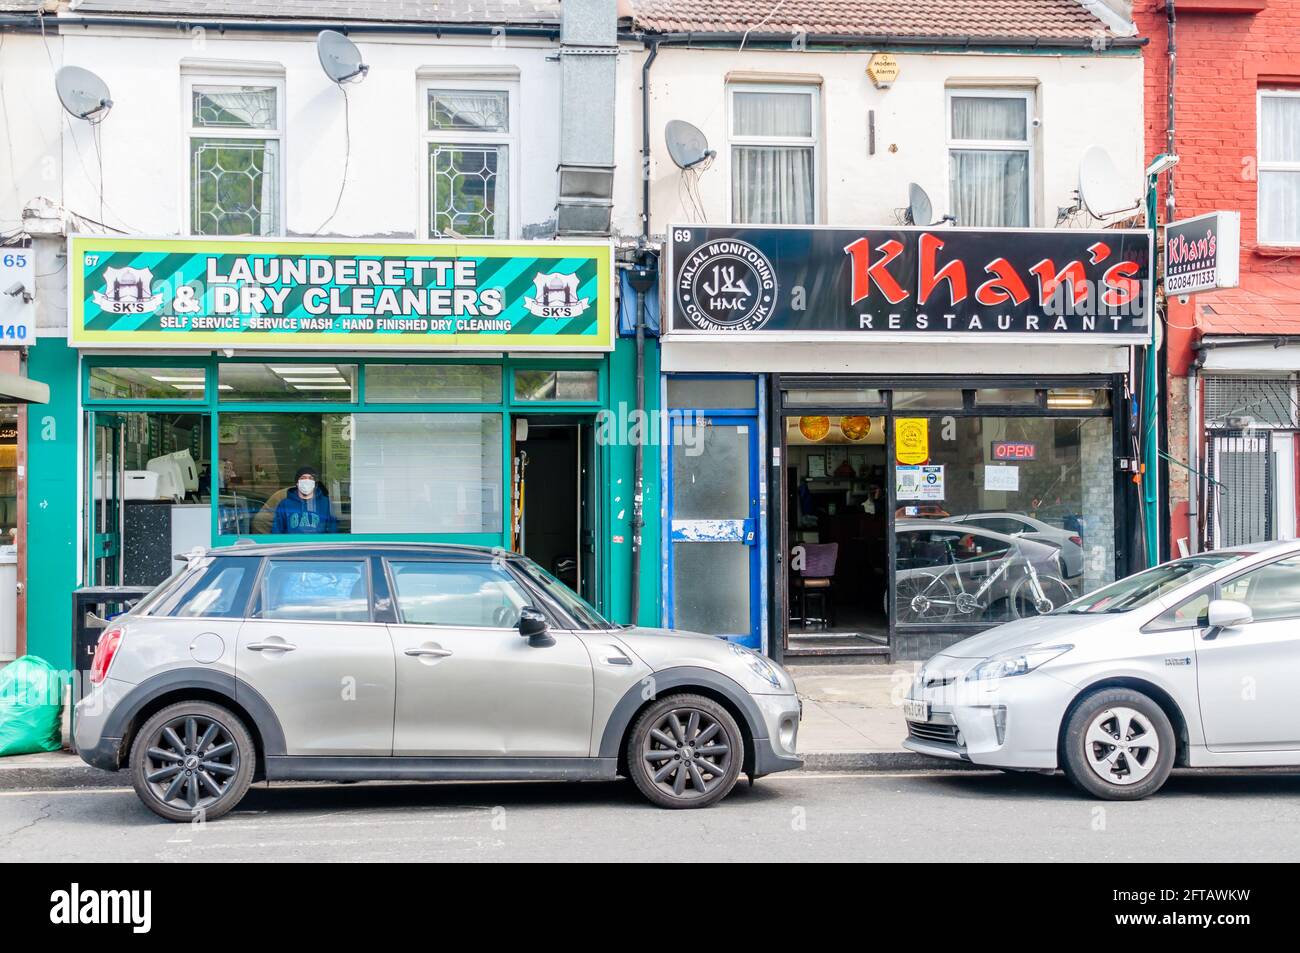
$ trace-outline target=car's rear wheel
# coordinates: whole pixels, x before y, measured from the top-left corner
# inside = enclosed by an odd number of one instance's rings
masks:
[[[222,816],[236,806],[250,786],[256,757],[252,738],[242,721],[228,709],[208,702],[196,701],[173,704],[154,714],[137,733],[128,759],[133,786],[143,803],[160,816],[170,821],[210,820]]]
[[[1087,697],[1075,707],[1068,721],[1063,742],[1064,770],[1071,781],[1082,790],[1097,797],[1112,800],[1137,800],[1153,794],[1164,784],[1172,768],[1176,752],[1176,741],[1172,724],[1163,710],[1147,695],[1128,689],[1103,689]]]
[[[654,804],[667,808],[706,808],[725,797],[734,788],[744,760],[744,740],[736,721],[722,705],[705,696],[682,694],[664,697],[648,707],[638,719],[628,737],[625,753],[628,772],[639,791]]]

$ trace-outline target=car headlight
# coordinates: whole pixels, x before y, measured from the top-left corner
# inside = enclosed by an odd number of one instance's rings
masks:
[[[781,679],[779,669],[764,656],[736,643],[728,643],[733,654],[744,661],[746,665],[754,674],[774,687],[781,688]]]
[[[1051,645],[1034,647],[989,657],[974,667],[966,676],[966,681],[981,681],[1023,675],[1072,649],[1073,645]]]

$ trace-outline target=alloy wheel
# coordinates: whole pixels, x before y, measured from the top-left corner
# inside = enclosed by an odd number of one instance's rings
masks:
[[[712,792],[726,777],[733,753],[729,739],[721,724],[710,714],[699,709],[683,707],[669,710],[657,721],[646,735],[642,755],[654,784],[666,794],[678,799],[695,799]]]
[[[161,802],[174,806],[184,805],[191,810],[204,808],[218,801],[226,792],[241,767],[239,750],[229,730],[218,721],[204,715],[181,715],[163,724],[156,733],[145,753],[145,782]]]
[[[1155,727],[1146,715],[1132,708],[1114,707],[1099,712],[1090,722],[1084,738],[1085,755],[1092,770],[1107,783],[1124,786],[1137,784],[1151,774],[1159,759],[1159,738]]]

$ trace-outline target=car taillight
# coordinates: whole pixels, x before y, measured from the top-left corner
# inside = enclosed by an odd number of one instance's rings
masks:
[[[1083,542],[1081,536],[1077,535],[1073,535],[1068,538],[1071,542],[1080,547],[1082,547]]]
[[[98,640],[93,658],[89,676],[91,684],[99,684],[104,680],[119,647],[123,634],[123,629],[119,627],[106,630]]]

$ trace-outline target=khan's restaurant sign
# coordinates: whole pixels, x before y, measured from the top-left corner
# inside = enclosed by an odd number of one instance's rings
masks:
[[[145,239],[97,236],[70,237],[70,344],[80,347],[430,349],[605,351],[613,348],[611,247],[600,243],[345,242],[262,239]]]
[[[1002,230],[910,228],[859,230],[825,227],[674,226],[670,230],[668,305],[671,317],[666,337],[723,339],[734,336],[761,339],[851,341],[956,337],[961,339],[1142,342],[1150,340],[1152,238],[1147,230]]]

